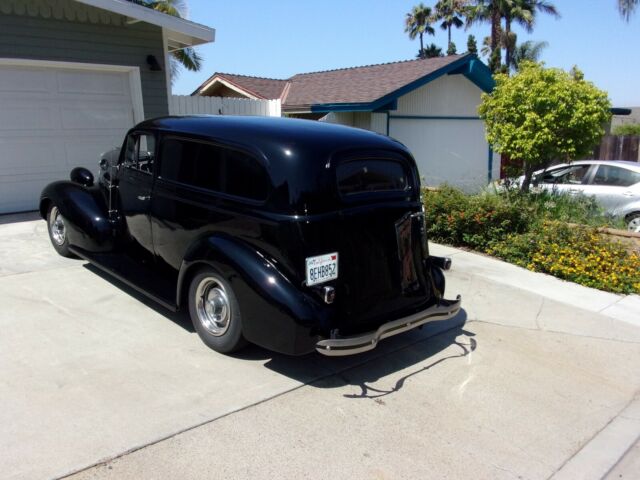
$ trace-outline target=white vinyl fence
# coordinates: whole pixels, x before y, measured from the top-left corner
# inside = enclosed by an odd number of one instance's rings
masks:
[[[214,115],[241,115],[268,116],[281,117],[281,105],[280,100],[258,100],[237,98],[172,95],[169,100],[169,111],[171,115],[211,114]]]

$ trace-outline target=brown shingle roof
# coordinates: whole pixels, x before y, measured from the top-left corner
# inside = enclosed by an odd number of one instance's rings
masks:
[[[230,74],[215,74],[193,93],[198,94],[215,76],[219,76],[240,88],[252,93],[256,96],[270,99],[281,98],[283,106],[288,110],[320,104],[359,103],[370,103],[440,69],[468,55],[450,55],[452,56],[412,60],[365,66],[298,74],[287,80],[281,80]]]
[[[222,79],[259,98],[266,99],[275,99],[280,98],[283,90],[287,84],[287,80],[275,79],[242,75],[223,73],[216,73],[211,77],[198,88],[194,94],[199,93],[200,90],[216,78]]]
[[[397,90],[410,83],[438,70],[463,57],[465,55],[453,55],[451,56],[398,62],[294,75],[290,80],[291,84],[287,97],[282,104],[288,107],[316,104],[351,103],[369,103]]]

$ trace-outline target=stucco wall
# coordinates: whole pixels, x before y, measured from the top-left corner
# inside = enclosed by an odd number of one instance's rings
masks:
[[[145,118],[168,114],[166,75],[164,71],[150,71],[146,61],[147,55],[153,55],[164,68],[162,28],[141,22],[127,25],[126,18],[68,0],[34,0],[27,2],[16,0],[2,0],[0,8],[0,58],[18,58],[115,65],[138,66],[140,70]]]

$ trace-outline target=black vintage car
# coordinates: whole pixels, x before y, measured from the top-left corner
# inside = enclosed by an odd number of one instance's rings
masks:
[[[41,193],[40,212],[47,221],[53,246],[60,255],[81,257],[172,310],[188,309],[195,328],[205,344],[225,354],[240,349],[247,341],[278,352],[296,355],[316,351],[326,355],[345,355],[373,349],[381,339],[433,321],[451,318],[460,310],[460,299],[444,300],[446,258],[429,256],[417,168],[408,149],[388,137],[357,129],[304,120],[249,117],[195,116],[160,118],[143,122],[128,132],[117,160],[102,159],[98,184],[88,170],[78,167],[71,172],[71,180],[52,183]]]

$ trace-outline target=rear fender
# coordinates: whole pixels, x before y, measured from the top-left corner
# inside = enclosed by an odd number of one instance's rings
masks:
[[[302,354],[313,351],[320,331],[326,330],[331,314],[331,306],[321,303],[316,296],[303,291],[282,274],[275,263],[247,243],[224,234],[216,234],[197,240],[188,250],[182,263],[178,277],[177,292],[178,305],[186,303],[190,278],[199,267],[209,265],[218,271],[231,285],[238,300],[243,322],[243,334],[248,341],[272,350],[289,354]]]
[[[47,213],[51,204],[55,204],[64,218],[69,244],[91,252],[101,252],[113,250],[114,244],[113,228],[108,218],[107,206],[99,186],[86,187],[70,181],[59,181],[47,185],[41,195],[39,208],[41,216],[46,219]]]

